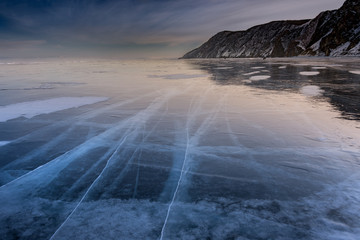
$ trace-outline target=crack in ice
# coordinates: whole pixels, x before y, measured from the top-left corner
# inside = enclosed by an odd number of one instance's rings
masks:
[[[73,210],[68,216],[65,220],[54,233],[50,238],[49,240],[52,240],[61,229],[71,217],[83,201],[91,189],[100,178],[107,168],[110,162],[123,144],[131,133],[129,133],[129,134],[125,136],[116,149],[112,155],[111,155],[102,171],[101,172],[98,176],[93,182],[87,190],[76,206]]]
[[[170,203],[168,207],[166,216],[161,231],[160,240],[163,240],[165,230],[168,220],[172,206],[173,205],[179,188],[181,183],[183,174],[184,174],[185,166],[187,159],[188,151],[190,143],[189,136],[189,121],[188,119],[186,126],[186,148],[185,150],[183,163],[181,168],[179,180],[178,179],[177,185]],[[188,116],[189,116],[191,108],[192,108],[194,97],[190,103],[190,105],[188,111]]]
[[[180,176],[175,190],[167,211],[166,217],[163,224],[160,237],[160,240],[163,240],[165,232],[166,225],[167,225],[172,206],[173,206],[176,197],[184,174],[188,173],[188,170],[184,170],[188,159],[188,154],[190,145],[189,130],[189,121],[190,123],[189,119],[187,122],[186,133],[186,149],[185,151],[183,163],[180,172]],[[223,104],[225,95],[224,97],[223,95],[223,99],[220,100],[216,108],[215,109],[216,111],[203,122],[196,132],[193,137],[191,138],[196,140],[204,132],[205,132],[213,120],[215,116],[220,110],[220,106]],[[200,100],[197,105],[196,107],[197,111],[196,110],[197,113],[200,108],[201,110],[201,104],[203,100],[204,102],[205,96],[204,94]],[[190,114],[190,110],[192,109],[193,101],[192,101],[189,108],[188,115]],[[189,118],[191,119],[191,115]]]
[[[162,240],[164,236],[165,229],[167,224],[171,209],[171,208],[174,203],[178,190],[180,186],[181,180],[182,182],[182,177],[185,171],[184,171],[187,159],[188,152],[189,146],[189,133],[187,128],[187,143],[185,152],[184,156],[184,160],[182,166],[179,179],[177,185],[177,186],[173,195],[173,197],[170,203],[168,208],[166,217],[162,228],[161,233],[160,240]]]

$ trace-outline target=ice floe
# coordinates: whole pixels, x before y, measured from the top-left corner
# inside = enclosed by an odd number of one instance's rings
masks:
[[[0,106],[0,122],[6,122],[6,121],[20,117],[31,118],[38,115],[51,113],[67,109],[78,107],[108,100],[108,98],[104,97],[61,97],[59,98],[54,98],[50,99],[33,101],[17,103],[4,106]]]

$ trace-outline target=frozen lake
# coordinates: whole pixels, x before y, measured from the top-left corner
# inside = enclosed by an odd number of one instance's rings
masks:
[[[291,59],[181,60],[72,60],[66,59],[0,60],[0,239],[187,239],[310,239],[319,240],[358,239],[360,233],[360,59],[295,58]]]

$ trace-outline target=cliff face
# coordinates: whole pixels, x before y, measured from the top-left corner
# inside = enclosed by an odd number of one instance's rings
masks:
[[[316,18],[309,20],[287,21],[276,21],[253,27],[245,31],[226,31],[218,33],[201,46],[184,55],[183,58],[194,58],[249,57],[289,57],[302,55],[317,56],[360,56],[360,0],[347,0],[341,8],[337,10],[321,12]]]

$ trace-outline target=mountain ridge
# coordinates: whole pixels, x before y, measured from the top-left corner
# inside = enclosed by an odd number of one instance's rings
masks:
[[[360,56],[360,0],[346,0],[342,6],[336,10],[330,10],[322,12],[313,19],[297,20],[286,20],[274,21],[260,25],[255,26],[243,31],[223,31],[216,34],[199,47],[185,54],[182,58],[236,58],[259,57],[283,57],[306,56]]]

